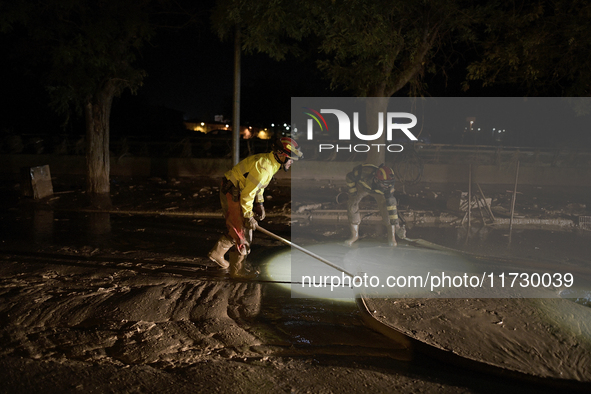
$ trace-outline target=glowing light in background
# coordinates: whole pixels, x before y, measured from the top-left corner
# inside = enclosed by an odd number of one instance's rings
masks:
[[[270,139],[271,138],[271,134],[269,133],[267,129],[263,129],[265,130],[260,130],[257,135],[258,138],[264,140]]]

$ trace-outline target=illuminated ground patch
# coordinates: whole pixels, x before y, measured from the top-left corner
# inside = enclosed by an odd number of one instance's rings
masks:
[[[394,298],[558,298],[566,289],[573,289],[575,274],[560,271],[556,268],[517,261],[510,261],[464,254],[448,250],[440,250],[409,245],[400,245],[394,248],[373,242],[359,242],[351,248],[338,243],[317,244],[305,247],[311,252],[327,260],[340,269],[336,269],[294,248],[269,258],[264,264],[266,275],[273,281],[284,282],[284,286],[290,289],[293,297],[312,297],[336,299],[350,299],[360,295],[367,297]],[[578,288],[588,292],[589,284],[578,278]]]

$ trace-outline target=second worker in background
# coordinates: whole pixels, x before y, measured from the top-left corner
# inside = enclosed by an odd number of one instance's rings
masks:
[[[346,176],[346,182],[349,189],[348,210],[348,218],[350,226],[351,236],[345,243],[348,247],[359,239],[359,226],[361,222],[361,216],[359,210],[359,204],[362,199],[370,194],[376,201],[381,215],[383,224],[388,228],[388,241],[391,247],[397,245],[396,237],[403,239],[407,236],[404,226],[401,226],[397,211],[397,203],[394,194],[394,174],[391,168],[382,164],[379,167],[371,164],[363,164],[357,166],[350,172]]]

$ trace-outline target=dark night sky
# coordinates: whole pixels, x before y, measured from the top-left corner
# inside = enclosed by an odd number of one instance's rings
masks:
[[[181,111],[185,119],[213,120],[214,115],[223,115],[229,120],[232,115],[234,67],[233,38],[221,42],[204,17],[204,24],[179,31],[160,32],[142,52],[141,64],[149,74],[135,98],[126,93],[121,101],[146,103]],[[292,57],[282,61],[275,61],[265,54],[241,54],[241,122],[267,126],[272,122],[289,122],[291,97],[311,97],[350,96],[352,92],[330,89],[329,81],[320,74],[313,60],[300,60]],[[462,92],[461,87],[465,72],[465,65],[446,70],[448,80],[439,75],[427,75],[425,81],[428,87],[428,95],[445,97],[462,96],[514,96],[520,93],[500,86],[485,90],[474,87],[467,92]],[[408,93],[403,90],[396,94],[405,97]]]
[[[201,12],[200,23],[181,30],[160,31],[142,50],[137,64],[149,74],[135,96],[127,91],[114,101],[112,116],[112,132],[116,134],[130,129],[137,119],[155,113],[153,106],[178,111],[181,118],[212,121],[215,115],[223,115],[227,120],[232,118],[234,57],[233,38],[222,43],[209,25],[209,12]],[[267,126],[272,122],[290,122],[290,97],[311,97],[346,96],[352,93],[329,89],[329,81],[321,76],[312,60],[303,61],[292,58],[279,62],[271,59],[266,54],[243,54],[241,74],[241,119],[243,124]],[[44,88],[34,76],[23,75],[19,63],[9,63],[10,72],[0,73],[0,80],[4,93],[0,99],[0,106],[6,111],[4,127],[16,129],[24,128],[32,133],[58,127],[61,121],[48,107],[48,95]],[[461,93],[459,85],[463,77],[463,68],[458,68],[458,73],[451,78],[446,87],[442,78],[428,76],[429,93],[434,96],[454,96]],[[83,132],[83,124],[74,124],[69,127],[72,132]],[[0,36],[0,44],[6,44],[6,38]],[[478,95],[478,90],[472,90],[469,95]],[[208,0],[210,6],[215,2]]]
[[[156,106],[178,111],[183,119],[200,119],[213,122],[214,115],[221,115],[230,120],[232,116],[234,64],[233,39],[222,43],[209,25],[209,14],[203,14],[201,18],[202,24],[179,30],[159,31],[151,41],[142,48],[137,64],[149,74],[135,96],[126,90],[121,97],[115,99],[112,112],[112,132],[117,133],[122,129],[128,129],[135,119],[149,113]],[[254,125],[267,125],[272,122],[289,122],[291,96],[329,96],[344,93],[331,91],[326,80],[321,77],[312,62],[301,62],[292,58],[279,62],[271,59],[265,54],[242,54],[241,78],[241,120]],[[19,61],[8,58],[6,71],[0,74],[0,83],[3,93],[0,98],[0,106],[4,122],[0,127],[20,133],[42,133],[58,128],[64,118],[56,116],[48,106],[48,94],[35,75],[25,75]],[[4,37],[0,37],[0,50],[7,54],[12,44]],[[83,125],[79,123],[69,125],[68,131],[83,133]]]
[[[146,48],[143,52],[142,64],[148,73],[144,85],[138,93],[138,98],[154,105],[163,106],[183,112],[185,119],[198,119],[213,120],[214,115],[223,115],[230,120],[232,113],[234,70],[234,56],[233,39],[222,43],[208,26],[189,29],[177,32],[166,32],[153,39],[153,47]],[[272,122],[289,122],[290,100],[292,96],[327,96],[344,93],[331,91],[327,80],[322,78],[311,61],[304,62],[290,58],[279,62],[271,59],[265,54],[241,54],[241,119],[254,124]]]

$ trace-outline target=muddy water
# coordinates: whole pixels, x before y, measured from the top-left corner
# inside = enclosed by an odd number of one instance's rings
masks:
[[[130,216],[102,214],[98,215],[56,211],[12,211],[1,215],[0,317],[3,322],[1,355],[111,362],[121,365],[142,364],[180,366],[215,358],[265,357],[271,355],[307,356],[328,355],[397,359],[418,358],[410,365],[422,375],[447,370],[418,355],[412,355],[363,325],[357,307],[352,303],[313,299],[292,299],[291,294],[263,276],[256,282],[233,281],[204,257],[223,230],[222,220]],[[468,235],[466,230],[447,227],[435,228],[413,227],[408,233],[409,238],[419,238],[455,249],[519,259],[524,258],[554,259],[566,264],[587,264],[589,253],[588,233],[514,229],[511,245],[508,244],[507,229],[477,229]],[[304,232],[295,242],[305,245],[342,241],[349,235],[343,225],[321,225]],[[281,243],[258,234],[250,261],[256,266],[286,248]],[[363,225],[361,242],[384,239],[383,229]],[[291,239],[290,227],[269,222],[265,228],[283,237]]]
[[[469,234],[467,228],[429,227],[422,228],[416,227],[408,233],[409,238],[421,238],[432,242],[468,252],[484,255],[488,255],[560,261],[565,262],[572,261],[587,262],[591,261],[591,232],[582,230],[532,229],[525,229],[513,228],[511,239],[509,240],[509,228],[472,227]]]
[[[321,300],[298,300],[263,274],[258,281],[235,281],[204,257],[223,230],[223,221],[162,217],[147,217],[30,210],[4,214],[2,222],[2,305],[0,315],[5,321],[3,355],[23,355],[35,358],[55,356],[86,360],[111,360],[124,363],[161,363],[180,365],[214,357],[259,356],[271,353],[291,355],[314,354],[339,354],[385,356],[391,358],[408,358],[396,343],[383,343],[381,336],[362,325],[356,304]],[[275,252],[286,249],[277,242],[259,236],[250,259],[254,267]],[[271,228],[289,238],[284,226],[275,228]]]

